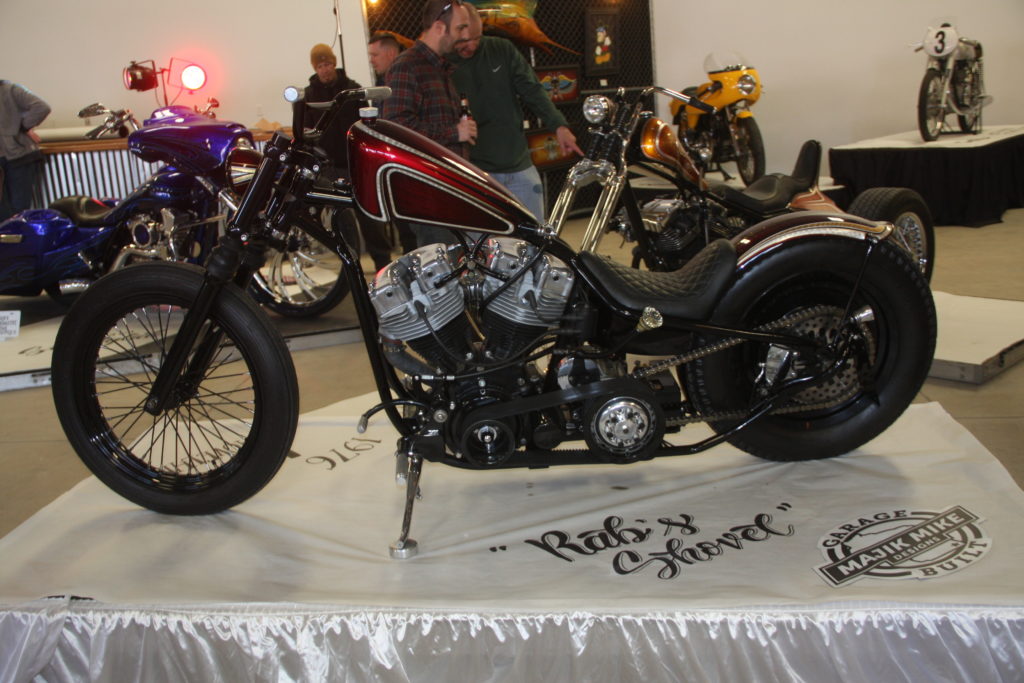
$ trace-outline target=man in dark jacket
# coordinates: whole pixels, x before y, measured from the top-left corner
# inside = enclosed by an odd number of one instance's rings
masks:
[[[361,88],[360,84],[347,76],[344,70],[336,67],[337,61],[331,48],[323,43],[314,46],[309,56],[315,72],[309,79],[309,85],[305,88],[304,95],[306,102],[329,102],[339,93],[345,90]],[[343,175],[348,175],[348,159],[345,138],[348,129],[358,118],[359,101],[351,100],[344,105],[330,128],[324,131],[319,145],[329,156],[333,165],[337,167]],[[305,116],[305,127],[310,128],[315,126],[325,112],[317,109],[307,108]]]
[[[328,45],[320,43],[311,48],[310,60],[315,72],[309,79],[309,83],[304,92],[306,102],[330,102],[341,91],[363,87],[359,83],[349,78],[343,69],[337,68],[337,60],[332,50]],[[318,145],[326,153],[334,167],[334,174],[341,176],[349,176],[349,169],[346,136],[349,128],[359,117],[358,110],[362,103],[357,100],[350,100],[343,105],[338,114],[323,133]],[[365,244],[377,271],[390,263],[390,247],[382,226],[369,220],[360,220],[359,224]],[[358,243],[355,228],[356,219],[351,211],[335,213],[336,220],[341,220],[346,239],[357,249]],[[305,127],[313,128],[327,112],[307,107]]]

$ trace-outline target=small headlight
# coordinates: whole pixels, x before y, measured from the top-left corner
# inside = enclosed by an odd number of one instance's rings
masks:
[[[302,94],[302,90],[295,86],[287,86],[284,90],[283,96],[285,100],[291,103],[297,102],[301,98]]]
[[[608,118],[614,106],[612,102],[608,97],[601,95],[591,95],[586,98],[583,105],[583,114],[585,119],[589,122],[595,124],[600,123]]]
[[[737,84],[738,89],[745,94],[749,95],[755,91],[757,87],[757,80],[749,74],[744,74],[739,77]]]

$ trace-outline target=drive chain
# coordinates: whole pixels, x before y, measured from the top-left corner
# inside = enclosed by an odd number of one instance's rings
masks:
[[[738,345],[748,340],[740,338],[727,338],[713,344],[644,365],[633,370],[631,375],[638,379],[646,378],[670,368],[679,366]],[[823,305],[809,308],[783,317],[754,329],[757,333],[770,333],[788,328],[827,313],[833,309]],[[668,419],[665,424],[672,427],[701,422],[731,421],[745,419],[750,413],[745,410],[735,410],[710,413],[703,415],[682,416]],[[809,404],[797,404],[772,410],[770,414],[779,415],[826,409],[842,403],[852,397],[858,391],[858,387],[853,387],[845,394],[832,400]]]

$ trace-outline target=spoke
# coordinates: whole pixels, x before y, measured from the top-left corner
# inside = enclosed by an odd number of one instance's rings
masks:
[[[218,449],[210,440],[205,429],[200,428],[196,430],[195,434],[202,437],[210,451],[210,452],[214,454],[216,465],[216,454]],[[190,414],[190,419],[198,425],[198,423],[191,414],[192,412],[192,406],[190,405],[187,407]],[[195,437],[191,431],[190,436],[196,443],[201,450],[202,446]]]
[[[199,411],[197,406],[192,406],[190,411],[194,408],[208,421],[204,422],[196,422],[200,433],[210,446],[211,454],[216,461],[219,452],[223,451],[225,455],[232,443],[225,436],[222,430],[235,437],[243,443],[245,442],[247,435],[236,433],[214,420],[204,411]],[[213,445],[210,441],[211,435],[220,445],[220,447]],[[232,455],[228,460],[234,459]]]
[[[147,396],[143,396],[135,405],[133,408],[129,408],[126,412],[119,416],[109,415],[108,411],[116,407],[102,407],[103,412],[108,415],[108,424],[111,431],[121,427],[123,421],[130,415],[136,415],[135,419],[120,433],[127,434],[143,416],[148,415],[141,408],[145,402]],[[109,419],[111,417],[117,417],[113,422]]]

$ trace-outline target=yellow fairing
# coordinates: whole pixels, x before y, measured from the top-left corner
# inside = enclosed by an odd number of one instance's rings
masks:
[[[707,74],[712,81],[699,86],[697,94],[699,98],[706,103],[720,109],[741,101],[746,101],[747,105],[751,105],[759,99],[761,92],[761,82],[758,72],[754,67],[734,70],[714,72]],[[687,128],[695,127],[698,119],[704,112],[692,107],[686,106]],[[754,90],[749,94],[744,93],[739,87],[740,78],[747,74],[753,78],[755,85]],[[682,103],[674,100],[670,106],[674,117],[677,113]],[[716,82],[720,83],[722,87],[712,90],[712,85]],[[741,112],[738,116],[752,115],[748,112]]]

